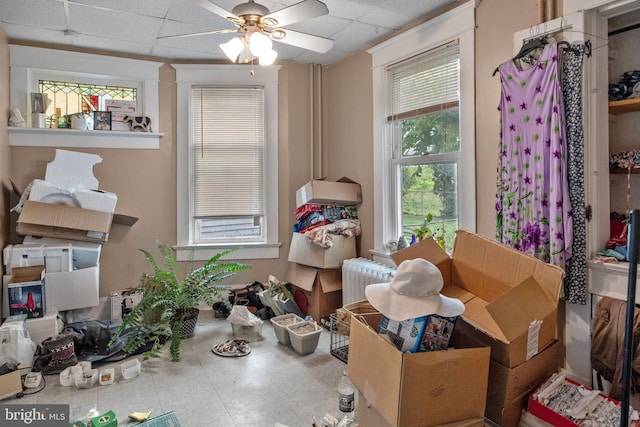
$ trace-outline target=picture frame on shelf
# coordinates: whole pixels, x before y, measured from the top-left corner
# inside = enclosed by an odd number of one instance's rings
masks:
[[[112,113],[109,111],[94,111],[94,130],[111,130],[112,124]]]

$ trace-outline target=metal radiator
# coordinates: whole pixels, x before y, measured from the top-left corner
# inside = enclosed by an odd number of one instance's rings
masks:
[[[393,278],[396,268],[364,258],[355,258],[343,260],[342,271],[342,291],[343,305],[348,304],[366,299],[364,289],[368,284],[388,282]]]

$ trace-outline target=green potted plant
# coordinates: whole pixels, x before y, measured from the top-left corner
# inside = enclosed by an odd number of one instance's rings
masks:
[[[145,357],[159,357],[161,347],[166,340],[170,338],[170,352],[171,360],[180,361],[180,346],[182,339],[192,335],[197,319],[199,304],[203,302],[210,306],[221,296],[225,295],[229,287],[218,283],[240,271],[248,270],[250,266],[234,262],[220,262],[222,258],[237,249],[230,249],[218,253],[204,263],[200,268],[191,268],[187,274],[182,275],[173,254],[173,247],[161,242],[156,242],[164,261],[161,267],[149,250],[140,249],[153,268],[153,274],[143,273],[141,287],[142,296],[138,304],[124,317],[120,326],[113,338],[112,342],[126,331],[124,350],[130,354],[146,346],[151,347],[143,353]],[[220,298],[226,304],[230,304],[228,298]]]

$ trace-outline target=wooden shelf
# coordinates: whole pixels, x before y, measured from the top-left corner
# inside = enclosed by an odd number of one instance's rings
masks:
[[[8,127],[9,133],[9,146],[46,147],[98,148],[133,149],[159,149],[159,142],[164,133],[138,132],[126,132],[91,130],[63,129]]]
[[[618,101],[609,101],[609,114],[621,114],[631,112],[635,112],[640,111],[640,98],[633,98],[629,99],[626,99]]]
[[[623,168],[616,168],[618,169],[610,170],[610,174],[619,174],[626,175],[628,172],[628,170]],[[631,174],[640,174],[640,168],[632,168],[631,170]]]

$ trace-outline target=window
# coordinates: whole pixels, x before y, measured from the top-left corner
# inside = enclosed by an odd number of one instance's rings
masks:
[[[131,101],[135,102],[137,99],[137,87],[131,87],[107,85],[103,84],[87,84],[71,81],[38,80],[38,92],[47,95],[48,105],[45,112],[47,123],[46,127],[50,128],[54,128],[59,126],[61,118],[67,115],[81,112],[85,113],[95,111],[107,111],[106,104],[108,100],[118,100]],[[69,125],[65,122],[63,122],[65,127]],[[57,118],[58,113],[62,116]]]
[[[61,116],[77,113],[97,106],[101,108],[108,99],[136,102],[136,114],[148,116],[157,131],[159,114],[158,93],[159,68],[164,63],[127,58],[18,45],[9,45],[10,61],[10,106],[19,108],[27,122],[27,129],[10,129],[10,146],[31,146],[95,148],[158,149],[161,133],[133,132],[94,132],[89,136],[83,132],[61,131],[57,129],[31,133],[31,93],[47,93],[49,105],[46,110],[48,120],[47,127],[54,127],[53,116],[59,112]]]
[[[474,103],[474,3],[470,2],[450,11],[369,50],[373,54],[374,106],[374,163],[375,175],[374,190],[376,202],[375,211],[375,242],[377,251],[384,248],[386,243],[405,235],[409,240],[416,230],[428,228],[430,233],[443,235],[446,248],[452,249],[457,228],[475,230]]]
[[[232,255],[236,259],[279,258],[277,198],[277,120],[278,114],[277,91],[277,67],[261,67],[250,72],[251,66],[175,64],[178,87],[178,259],[208,259],[214,252],[231,247],[242,247]]]
[[[457,42],[394,65],[387,67],[387,79],[389,88],[387,126],[391,128],[389,142],[392,146],[392,156],[389,166],[394,192],[399,195],[399,210],[398,219],[402,234],[409,239],[421,228],[428,234],[442,236],[447,244],[451,245],[458,227],[457,214],[457,197],[458,165],[460,157],[459,106],[459,51]]]
[[[193,185],[194,243],[202,243],[220,241],[224,242],[245,239],[252,241],[263,239],[262,227],[264,216],[264,149],[265,145],[264,122],[264,89],[260,87],[194,87],[192,91],[192,113],[190,149],[193,162]]]

